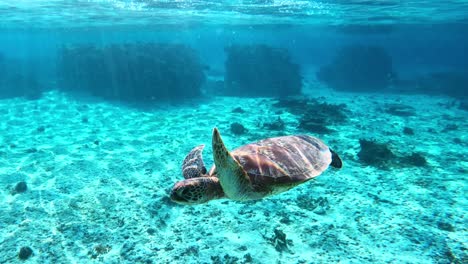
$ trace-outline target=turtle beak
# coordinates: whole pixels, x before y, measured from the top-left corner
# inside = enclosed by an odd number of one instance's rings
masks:
[[[170,199],[174,202],[180,204],[189,204],[189,202],[185,197],[183,194],[183,188],[178,187],[176,182],[176,184],[172,189],[170,195]]]
[[[170,196],[170,199],[174,202],[180,204],[187,204],[187,201],[181,197],[175,192],[172,192]]]
[[[185,205],[192,204],[188,201],[182,196],[181,196],[176,192],[171,192],[170,199],[174,202],[178,204],[182,204]]]

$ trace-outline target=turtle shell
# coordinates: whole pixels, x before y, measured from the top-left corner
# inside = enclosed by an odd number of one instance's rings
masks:
[[[326,170],[332,161],[332,154],[328,146],[323,143],[320,139],[306,135],[297,135],[295,136],[285,136],[265,139],[257,142],[242,146],[232,151],[231,154],[240,164],[247,173],[255,190],[272,192],[281,191],[285,188],[290,188],[315,177],[319,175]],[[216,174],[214,166],[210,171],[210,174]]]

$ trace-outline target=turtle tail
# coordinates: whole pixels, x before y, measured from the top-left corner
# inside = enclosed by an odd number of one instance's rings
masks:
[[[343,164],[341,159],[336,152],[334,152],[331,148],[330,151],[332,155],[332,160],[330,165],[335,168],[339,169],[342,168]]]

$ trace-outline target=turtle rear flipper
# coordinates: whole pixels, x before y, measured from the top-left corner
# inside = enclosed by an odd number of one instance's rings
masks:
[[[206,145],[199,145],[191,150],[187,156],[185,158],[183,162],[182,169],[183,175],[185,179],[195,178],[197,177],[201,177],[207,173],[207,170],[204,164],[202,157],[202,153],[205,146]]]
[[[335,168],[339,169],[343,166],[341,158],[339,157],[337,153],[330,149],[329,149],[332,155],[332,160],[330,165]]]

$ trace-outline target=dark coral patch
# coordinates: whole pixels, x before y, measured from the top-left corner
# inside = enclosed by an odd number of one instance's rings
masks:
[[[18,258],[22,260],[27,260],[33,253],[33,252],[31,248],[27,246],[21,248],[18,254]]]
[[[361,148],[358,154],[359,159],[363,164],[382,168],[386,168],[390,164],[396,161],[397,157],[390,149],[388,144],[381,143],[371,140],[360,139],[359,142]]]
[[[247,133],[248,130],[241,124],[236,122],[234,123],[232,123],[230,127],[231,131],[234,135],[241,135]]]

